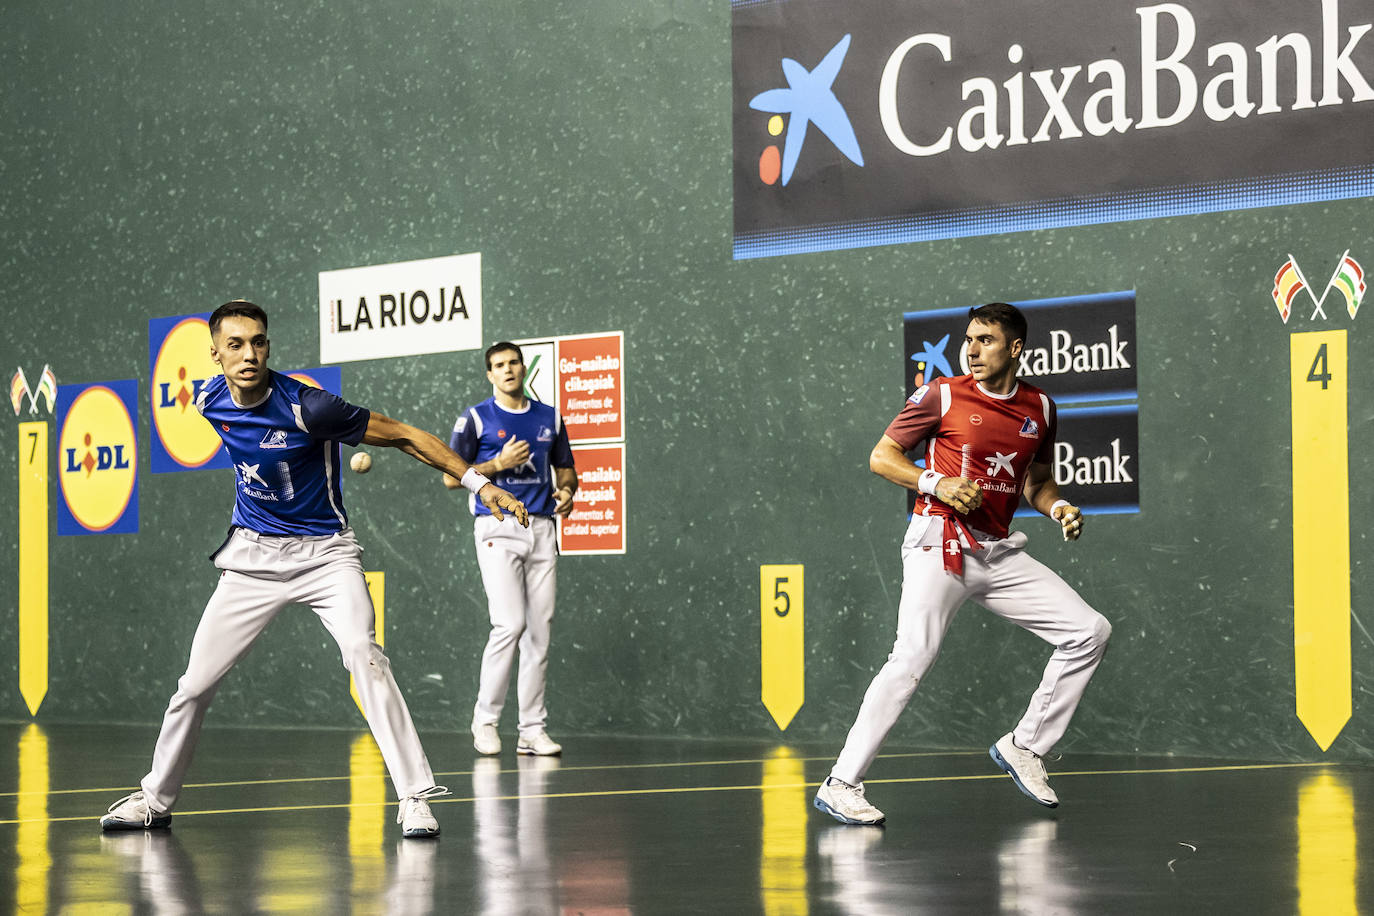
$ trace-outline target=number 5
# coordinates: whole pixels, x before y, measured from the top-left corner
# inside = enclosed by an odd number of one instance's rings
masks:
[[[790,610],[790,595],[786,592],[782,590],[781,586],[789,581],[787,577],[775,577],[775,583],[774,599],[782,598],[782,608],[774,607],[775,614],[780,617],[786,617]]]

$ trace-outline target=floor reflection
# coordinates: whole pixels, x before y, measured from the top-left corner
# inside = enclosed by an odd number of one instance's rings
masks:
[[[386,869],[384,846],[387,830],[393,820],[392,810],[386,807],[390,788],[384,763],[380,751],[370,733],[360,733],[353,739],[349,754],[349,798],[348,847],[351,866],[351,887],[353,900],[378,899],[385,885]]]
[[[158,915],[197,914],[205,912],[204,900],[192,860],[173,831],[131,831],[99,835],[101,851],[114,858],[120,869],[129,880],[126,895],[133,911]]]
[[[880,826],[848,826],[826,823],[820,826],[817,842],[821,886],[835,889],[828,902],[846,916],[890,916],[912,912],[911,905],[891,906],[882,899],[891,889],[888,878],[879,872],[875,860],[884,840],[884,828]]]
[[[1068,852],[1056,843],[1059,827],[1058,821],[1048,819],[1028,822],[1010,830],[997,847],[999,913],[1010,914],[1073,916],[1081,911],[1081,890],[1071,879],[1072,865],[1068,858]]]
[[[548,777],[562,765],[557,757],[517,756],[516,761],[516,790],[514,799],[503,787],[501,760],[488,757],[475,760],[472,776],[475,853],[478,865],[478,911],[489,916],[557,914],[559,910],[558,887],[551,865],[545,814]]]
[[[1296,828],[1298,843],[1297,875],[1299,911],[1303,916],[1333,916],[1358,913],[1357,890],[1358,868],[1354,794],[1347,778],[1335,770],[1324,769],[1308,776],[1298,787]]]
[[[48,794],[50,787],[48,736],[37,723],[29,723],[20,736],[17,747],[18,791],[16,810],[16,834],[15,911],[45,913],[48,906],[49,877],[52,861],[49,847]]]
[[[386,894],[384,912],[390,916],[429,916],[435,912],[435,877],[441,839],[401,839],[395,843],[395,858]]]
[[[987,770],[982,754],[939,755],[914,779],[885,778],[881,804],[892,820],[886,828],[844,827],[810,809],[810,797],[829,757],[793,748],[618,739],[583,739],[576,762],[527,757],[485,760],[443,777],[455,794],[434,807],[446,831],[438,840],[402,840],[389,781],[371,739],[354,731],[207,730],[197,783],[189,784],[171,831],[100,834],[96,817],[124,791],[108,774],[143,764],[152,730],[23,724],[0,725],[0,878],[0,912],[83,914],[282,912],[414,916],[448,913],[521,914],[703,912],[894,914],[1001,913],[1059,914],[1221,912],[1374,913],[1374,874],[1362,865],[1359,833],[1373,830],[1374,767],[1315,764],[1191,764],[1172,758],[1089,760],[1081,773],[1082,803],[1051,815],[1032,809]],[[469,753],[463,734],[448,739],[447,758]]]
[[[808,878],[806,861],[810,787],[805,774],[803,762],[791,748],[780,745],[763,761],[762,784],[762,816],[760,870],[760,891],[765,916],[806,916],[809,911],[807,888]]]

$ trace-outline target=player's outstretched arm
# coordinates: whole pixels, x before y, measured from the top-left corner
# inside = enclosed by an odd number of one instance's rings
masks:
[[[370,445],[396,448],[424,463],[461,481],[472,467],[436,437],[425,431],[372,411],[362,442]],[[528,514],[525,505],[508,493],[487,481],[476,491],[477,495],[497,519],[504,519],[504,511],[512,512],[523,526],[528,526]]]
[[[929,489],[922,486],[922,471],[908,459],[900,444],[885,434],[875,446],[870,456],[870,469],[879,476],[908,489],[929,493],[962,514],[966,514],[981,505],[983,495],[980,485],[975,481],[960,477],[941,477],[935,473]]]
[[[1065,540],[1077,540],[1082,533],[1083,519],[1080,509],[1062,498],[1049,463],[1032,463],[1028,470],[1024,493],[1027,502],[1038,511],[1060,523]]]

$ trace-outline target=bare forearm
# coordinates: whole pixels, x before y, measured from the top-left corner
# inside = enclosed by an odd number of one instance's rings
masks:
[[[1048,465],[1032,465],[1028,471],[1024,492],[1024,496],[1028,504],[1043,515],[1051,516],[1054,504],[1062,498],[1058,486]]]
[[[422,462],[430,466],[443,471],[450,477],[460,480],[471,466],[434,435],[417,429],[406,439],[398,443],[396,447]]]
[[[489,477],[507,468],[500,463],[498,455],[486,461],[481,462],[473,466],[479,473]]]
[[[917,490],[921,473],[921,469],[911,462],[896,444],[889,445],[885,442],[880,442],[872,451],[869,462],[870,470],[887,480],[908,489]]]
[[[370,445],[395,448],[423,463],[440,470],[456,479],[461,479],[470,467],[468,463],[446,446],[442,440],[425,431],[374,413],[362,441]]]

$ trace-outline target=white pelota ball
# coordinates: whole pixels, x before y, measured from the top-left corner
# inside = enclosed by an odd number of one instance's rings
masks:
[[[372,460],[370,454],[360,451],[354,453],[350,461],[350,465],[353,470],[360,474],[368,472],[372,465]]]

